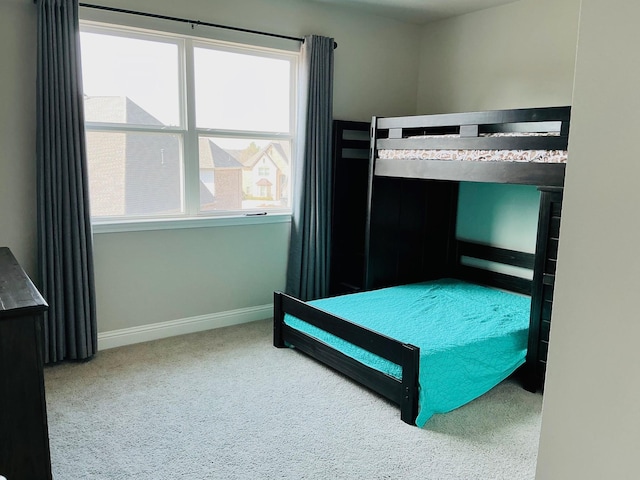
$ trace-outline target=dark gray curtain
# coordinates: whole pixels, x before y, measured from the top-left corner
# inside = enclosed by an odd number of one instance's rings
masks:
[[[85,359],[94,355],[97,349],[97,334],[92,254],[92,245],[84,132],[83,101],[80,60],[78,5],[76,0],[36,0],[38,12],[37,37],[37,127],[38,262],[42,294],[50,305],[44,321],[45,362],[50,363],[70,359]]]
[[[301,62],[297,156],[295,165],[290,248],[287,272],[287,293],[304,300],[328,296],[329,282],[332,194],[332,179],[331,136],[332,120],[334,39],[315,35],[306,37],[302,49]]]

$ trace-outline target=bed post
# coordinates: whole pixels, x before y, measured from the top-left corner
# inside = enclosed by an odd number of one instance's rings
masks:
[[[373,184],[375,159],[377,155],[377,149],[376,145],[377,139],[377,117],[373,115],[370,126],[370,139],[369,162],[366,215],[365,222],[365,248],[363,284],[365,290],[370,290],[372,287],[373,279],[371,259],[371,213],[373,197]]]
[[[273,319],[274,325],[273,332],[273,343],[275,347],[281,348],[285,347],[285,343],[283,339],[283,334],[282,330],[284,318],[284,313],[282,307],[282,296],[281,292],[276,291],[274,294],[274,314]]]
[[[415,421],[418,414],[418,397],[419,391],[418,387],[419,365],[420,349],[412,345],[403,344],[402,363],[402,398],[400,407],[401,409],[401,420],[410,425],[415,425]]]

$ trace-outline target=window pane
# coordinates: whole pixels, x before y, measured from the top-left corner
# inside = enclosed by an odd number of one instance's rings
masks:
[[[262,57],[203,48],[195,48],[196,123],[198,128],[203,128],[273,132],[288,132],[290,128],[290,75],[291,63],[286,60]]]
[[[102,122],[157,126],[161,125],[180,126],[179,87],[179,53],[177,44],[87,32],[81,32],[83,82],[85,97],[85,116],[87,122]]]
[[[165,215],[175,215],[183,212],[181,140],[180,135],[166,134],[94,132],[88,131],[86,135],[91,203],[91,215],[95,217]]]
[[[83,24],[81,38],[85,114],[92,216],[98,221],[105,218],[175,216],[195,214],[241,215],[248,212],[289,211],[291,140],[294,136],[295,86],[292,82],[296,56],[290,53],[241,45],[219,44],[208,40],[105,25]]]
[[[200,210],[204,212],[220,210],[257,210],[264,211],[289,208],[290,188],[290,141],[246,139],[234,139],[199,136],[200,189]]]

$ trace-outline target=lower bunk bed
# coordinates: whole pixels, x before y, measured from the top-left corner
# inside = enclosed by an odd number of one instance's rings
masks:
[[[399,405],[402,421],[422,427],[434,413],[445,413],[461,406],[485,393],[516,371],[526,360],[531,305],[529,280],[523,278],[461,264],[455,270],[455,277],[439,279],[304,302],[280,292],[274,293],[274,345],[278,347],[292,347],[337,370]],[[532,268],[534,259],[531,254],[459,241],[458,258],[474,258],[524,268]]]

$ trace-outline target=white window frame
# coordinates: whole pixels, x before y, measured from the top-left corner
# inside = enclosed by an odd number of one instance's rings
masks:
[[[143,28],[132,26],[132,19],[110,14],[106,20],[101,11],[96,21],[89,12],[81,10],[80,31],[119,35],[177,44],[179,48],[180,76],[179,88],[180,102],[180,126],[158,127],[90,122],[84,123],[87,131],[104,132],[173,133],[182,137],[182,164],[183,214],[171,216],[154,216],[92,217],[93,232],[98,233],[189,228],[291,222],[291,209],[269,209],[265,215],[264,210],[249,210],[200,212],[198,143],[200,135],[223,138],[281,140],[290,142],[291,150],[289,181],[293,189],[293,167],[296,145],[295,138],[298,64],[299,58],[299,43],[287,41],[285,49],[281,44],[263,46],[244,38],[222,39],[208,31],[204,36],[200,30],[197,35],[188,35],[185,26],[173,25],[170,29],[147,25]],[[217,50],[253,54],[270,58],[284,59],[290,63],[290,94],[289,131],[272,133],[202,128],[196,127],[194,49],[200,47],[213,48]]]

